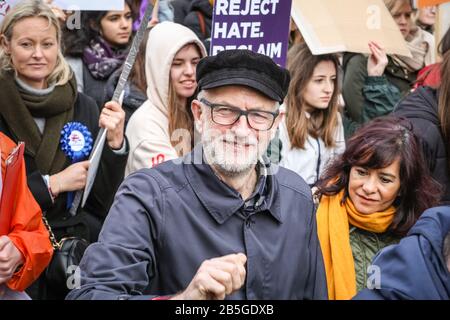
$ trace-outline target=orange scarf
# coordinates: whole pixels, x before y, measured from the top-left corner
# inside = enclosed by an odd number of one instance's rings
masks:
[[[328,294],[330,300],[347,300],[352,298],[356,293],[356,279],[354,261],[350,244],[350,237],[349,224],[368,231],[379,233],[385,232],[394,219],[395,208],[392,206],[382,212],[376,212],[369,215],[359,214],[348,196],[344,204],[340,204],[344,194],[344,190],[333,196],[322,196],[317,212],[317,230],[323,256],[327,280]]]

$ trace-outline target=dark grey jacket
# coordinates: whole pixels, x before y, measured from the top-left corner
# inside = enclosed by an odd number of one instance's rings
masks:
[[[184,19],[181,23],[182,24],[192,30],[199,38],[205,46],[208,53],[209,51],[211,38],[213,9],[211,5],[208,0],[192,0],[189,10]],[[199,15],[203,18],[204,24],[204,30],[202,30],[202,24]]]
[[[411,228],[406,237],[401,240],[399,244],[387,247],[378,253],[373,260],[373,265],[379,268],[381,276],[381,280],[377,288],[361,290],[353,299],[357,300],[450,300],[450,273],[448,269],[445,255],[443,254],[445,245],[443,240],[450,231],[450,208],[446,206],[432,208],[425,211],[415,225]]]
[[[421,87],[402,100],[394,110],[395,115],[407,118],[413,125],[413,131],[419,137],[426,162],[434,179],[442,185],[444,194],[441,199],[441,203],[446,204],[450,204],[450,177],[447,164],[448,160],[448,153],[447,148],[448,142],[444,141],[440,126],[438,108],[438,97],[439,95],[437,90],[429,87]]]
[[[248,259],[246,282],[242,289],[227,298],[232,299],[327,299],[326,281],[321,253],[316,231],[316,222],[311,192],[308,186],[299,176],[288,170],[274,166],[268,166],[269,175],[261,176],[255,192],[247,202],[243,201],[240,194],[219,180],[207,164],[192,164],[192,158],[202,159],[202,147],[196,147],[193,153],[186,155],[182,164],[180,159],[166,162],[152,169],[143,169],[129,176],[120,188],[97,243],[91,245],[86,252],[80,265],[81,273],[81,288],[73,290],[67,299],[149,299],[154,296],[174,294],[186,288],[204,260],[239,252],[246,254]]]

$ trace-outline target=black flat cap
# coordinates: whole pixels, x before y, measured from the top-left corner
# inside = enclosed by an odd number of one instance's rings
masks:
[[[241,85],[253,88],[271,99],[282,103],[287,93],[290,80],[289,72],[275,63],[267,56],[249,51],[251,50],[228,50],[222,51],[215,56],[204,57],[199,63],[196,70],[196,76],[199,90],[215,88],[228,85]]]

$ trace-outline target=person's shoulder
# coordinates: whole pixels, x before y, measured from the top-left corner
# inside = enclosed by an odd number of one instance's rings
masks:
[[[140,144],[145,140],[157,142],[155,141],[167,140],[168,130],[168,119],[165,115],[161,113],[159,109],[153,106],[149,100],[146,100],[131,116],[127,125],[126,132],[131,144],[136,145]]]
[[[367,62],[367,58],[365,55],[358,53],[349,53],[349,52],[344,54],[343,59],[343,67],[345,71],[346,71],[348,67],[353,68],[351,67],[363,65],[366,66]]]
[[[81,92],[77,92],[77,95],[75,105],[76,110],[80,110],[91,113],[99,113],[98,111],[98,107],[94,99],[91,97]]]
[[[272,171],[275,172],[274,176],[280,187],[280,191],[283,195],[285,191],[290,190],[295,193],[300,194],[308,198],[308,199],[312,199],[311,189],[302,177],[293,171],[283,167],[276,165],[272,165]]]
[[[151,129],[155,126],[159,125],[163,125],[168,122],[168,118],[160,112],[158,108],[153,105],[150,100],[146,100],[132,115],[129,120],[128,125],[131,131],[136,131],[143,130],[145,131]]]
[[[185,174],[184,168],[184,164],[180,160],[180,158],[177,159],[165,161],[157,165],[152,168],[147,168],[138,170],[142,177],[146,176],[156,181],[161,189],[161,190],[165,190],[171,188],[175,190],[179,190],[187,185],[187,180]]]
[[[165,161],[159,164],[152,169],[156,171],[159,173],[167,176],[171,173],[175,173],[173,174],[178,175],[184,172],[185,168],[184,169],[184,165],[190,165],[188,164],[183,163],[183,158],[179,158],[171,160]]]
[[[433,101],[437,99],[437,89],[433,88],[429,86],[421,86],[407,95],[404,99],[404,101],[412,101],[416,100],[420,101],[427,100],[431,100]]]
[[[408,118],[428,119],[428,121],[431,121],[437,124],[438,122],[438,101],[437,90],[430,87],[420,87],[409,94],[398,103],[393,112],[397,116],[404,116]]]
[[[90,97],[82,93],[78,92],[77,91],[77,95],[74,107],[74,112],[73,121],[80,122],[87,126],[91,131],[94,136],[97,134],[99,127],[98,129],[99,110],[97,105],[95,101]]]
[[[137,189],[143,190],[147,190],[151,189],[154,191],[158,190],[162,191],[172,186],[170,182],[161,170],[156,169],[156,168],[143,168],[136,171],[128,175],[125,179],[124,184],[128,185],[143,186],[142,188],[140,187]]]

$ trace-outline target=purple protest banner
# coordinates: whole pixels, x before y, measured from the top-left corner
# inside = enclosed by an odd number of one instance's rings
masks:
[[[216,0],[214,4],[213,26],[211,36],[211,45],[210,54],[215,55],[219,52],[224,50],[239,49],[248,49],[268,56],[281,66],[285,67],[288,47],[289,27],[292,0]]]

